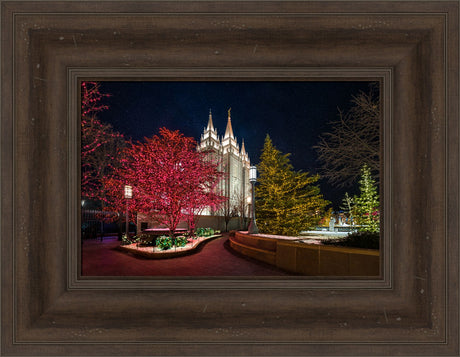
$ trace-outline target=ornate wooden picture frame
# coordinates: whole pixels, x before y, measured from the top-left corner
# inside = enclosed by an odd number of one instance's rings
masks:
[[[420,355],[459,355],[459,264],[459,123],[459,3],[455,1],[371,1],[291,1],[112,1],[33,1],[1,1],[2,40],[1,129],[1,272],[1,355]],[[384,114],[383,137],[383,222],[382,273],[379,278],[350,280],[290,277],[281,279],[235,278],[84,278],[79,275],[79,221],[78,80],[88,78],[95,80],[115,77],[136,80],[208,78],[259,80],[273,77],[291,80],[364,78],[381,81]]]

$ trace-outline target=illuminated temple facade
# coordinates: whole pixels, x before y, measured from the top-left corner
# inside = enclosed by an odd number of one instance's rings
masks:
[[[219,190],[225,197],[229,197],[229,207],[238,211],[238,207],[246,207],[248,200],[251,194],[251,186],[249,180],[249,174],[250,160],[245,148],[243,139],[241,149],[233,132],[230,110],[229,108],[226,130],[224,135],[220,137],[213,123],[211,110],[209,113],[208,123],[201,135],[201,139],[197,149],[203,151],[207,151],[221,162],[221,170],[225,172],[225,177],[220,184]],[[217,212],[212,212],[208,209],[203,215],[223,215],[223,209]]]

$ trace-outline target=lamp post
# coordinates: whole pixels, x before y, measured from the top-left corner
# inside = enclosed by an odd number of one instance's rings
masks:
[[[85,223],[84,214],[84,210],[85,200],[81,200],[81,225],[80,223],[81,231],[81,237],[83,241],[83,238],[87,238],[85,236],[84,221]]]
[[[247,223],[249,226],[249,222],[251,215],[251,206],[252,200],[251,196],[248,196],[247,199],[247,212],[245,209],[245,215],[247,214],[245,221],[245,228]]]
[[[249,180],[252,186],[252,215],[250,223],[248,229],[248,233],[251,234],[258,234],[259,232],[256,224],[255,209],[255,185],[257,178],[257,170],[256,166],[251,166],[249,170]]]
[[[126,236],[129,240],[129,217],[128,200],[132,198],[132,186],[128,185],[125,185],[124,188],[124,196],[126,200]]]

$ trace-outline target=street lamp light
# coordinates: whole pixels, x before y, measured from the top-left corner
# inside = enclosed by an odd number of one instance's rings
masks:
[[[132,198],[132,186],[128,185],[125,185],[124,188],[124,196],[126,200],[126,236],[129,240],[129,215],[128,204],[128,200]]]
[[[247,217],[247,221],[245,218],[245,225],[248,224],[251,216],[251,208],[252,198],[253,197],[249,196],[247,198],[247,211],[245,208],[245,212],[244,214],[245,216],[247,213],[246,219]]]
[[[81,202],[81,225],[80,223],[81,231],[81,235],[82,239],[85,238],[85,230],[84,225],[85,221],[84,210],[85,200],[82,199]]]
[[[249,180],[252,186],[252,215],[250,223],[248,229],[248,233],[251,234],[258,234],[259,232],[256,224],[255,209],[255,185],[257,178],[257,170],[256,166],[251,166],[249,169]]]

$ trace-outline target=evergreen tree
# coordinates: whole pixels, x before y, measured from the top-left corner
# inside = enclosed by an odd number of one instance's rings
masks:
[[[340,209],[344,210],[347,213],[351,213],[354,203],[354,201],[352,197],[346,192],[344,197],[342,200],[342,206],[340,206]]]
[[[371,170],[367,164],[364,164],[361,171],[361,178],[359,182],[360,196],[355,196],[356,209],[359,221],[358,223],[363,226],[360,230],[374,232],[379,232],[380,227],[379,206],[379,196],[377,192],[377,186],[371,174]]]
[[[348,192],[346,192],[344,197],[342,200],[342,206],[340,206],[340,210],[341,209],[347,214],[350,221],[350,225],[353,220],[355,213],[356,208],[355,207],[355,199],[348,194]]]
[[[259,230],[264,233],[287,235],[298,235],[300,231],[315,226],[320,219],[325,207],[330,203],[323,198],[318,186],[313,184],[319,180],[319,175],[311,176],[307,172],[295,171],[289,160],[289,154],[282,154],[274,145],[267,134],[258,167],[260,175],[256,189],[256,214]]]

